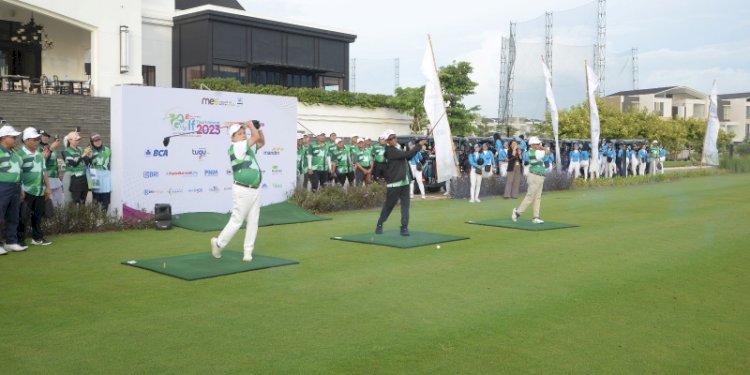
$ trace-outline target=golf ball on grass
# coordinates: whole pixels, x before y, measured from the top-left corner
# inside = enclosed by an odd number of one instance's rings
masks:
[[[440,245],[436,245],[436,249],[440,249],[442,247]]]

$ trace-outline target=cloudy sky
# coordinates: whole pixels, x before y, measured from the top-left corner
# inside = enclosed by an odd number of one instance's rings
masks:
[[[544,92],[539,56],[543,53],[544,12],[553,11],[554,38],[553,73],[558,105],[564,108],[584,100],[583,59],[591,59],[596,29],[596,2],[588,0],[556,0],[494,1],[464,0],[459,2],[442,0],[423,1],[277,0],[240,0],[248,13],[356,34],[358,39],[351,45],[350,56],[356,59],[355,91],[391,94],[395,86],[395,59],[399,58],[399,85],[404,86],[421,86],[425,82],[418,69],[429,33],[432,39],[437,63],[442,66],[455,61],[469,61],[475,69],[472,79],[479,83],[476,94],[466,99],[467,104],[480,106],[482,115],[496,118],[498,104],[501,36],[508,36],[509,22],[518,22],[518,54],[513,115],[542,118],[544,110]],[[712,81],[716,78],[720,93],[749,92],[750,88],[750,9],[743,0],[608,0],[607,5],[607,62],[605,88],[607,94],[633,89],[631,49],[638,48],[639,89],[683,84],[708,94]]]

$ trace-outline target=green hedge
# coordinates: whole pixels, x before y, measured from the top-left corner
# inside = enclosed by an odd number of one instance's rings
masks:
[[[339,186],[325,187],[314,193],[298,187],[291,195],[289,199],[301,207],[309,211],[316,213],[322,213],[346,210],[364,209],[382,206],[386,195],[386,187],[378,183],[374,183],[366,186],[352,186],[345,189]]]
[[[722,158],[720,161],[720,168],[721,168],[733,173],[745,173],[750,172],[750,157],[739,157],[737,158]]]
[[[348,107],[381,108],[388,108],[397,109],[392,96],[384,95],[357,93],[345,91],[328,91],[318,88],[292,88],[273,85],[264,85],[242,84],[238,80],[229,78],[206,78],[192,81],[192,88],[199,90],[203,84],[211,90],[242,93],[297,97],[300,102],[307,104],[318,104],[339,105]]]

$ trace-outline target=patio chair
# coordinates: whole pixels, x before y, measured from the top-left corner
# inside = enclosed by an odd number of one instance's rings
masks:
[[[91,96],[91,78],[88,79],[88,80],[81,85],[81,95],[86,95]]]

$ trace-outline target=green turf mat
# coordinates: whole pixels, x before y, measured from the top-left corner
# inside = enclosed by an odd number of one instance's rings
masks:
[[[224,250],[221,259],[216,259],[207,251],[199,253],[176,256],[147,259],[123,261],[122,264],[150,270],[155,272],[189,281],[200,279],[220,276],[243,272],[294,264],[298,264],[297,261],[261,255],[254,255],[252,262],[246,262],[242,261],[243,254],[241,252]]]
[[[393,231],[384,231],[383,234],[377,235],[372,232],[368,233],[331,237],[331,239],[345,241],[402,248],[409,248],[462,240],[469,239],[469,237],[457,236],[433,233],[411,231],[409,236],[401,236],[399,230]]]
[[[326,220],[331,220],[328,218],[317,216],[303,209],[291,202],[286,201],[262,207],[260,211],[259,226],[264,226],[288,224]],[[202,212],[192,212],[173,215],[172,220],[173,225],[179,227],[191,230],[204,232],[213,231],[221,231],[228,221],[230,216],[228,213]]]
[[[546,221],[542,224],[535,224],[529,219],[520,219],[516,222],[514,222],[510,219],[495,219],[491,220],[470,220],[465,223],[489,226],[504,227],[514,229],[518,229],[532,231],[539,231],[577,227],[578,225]]]

